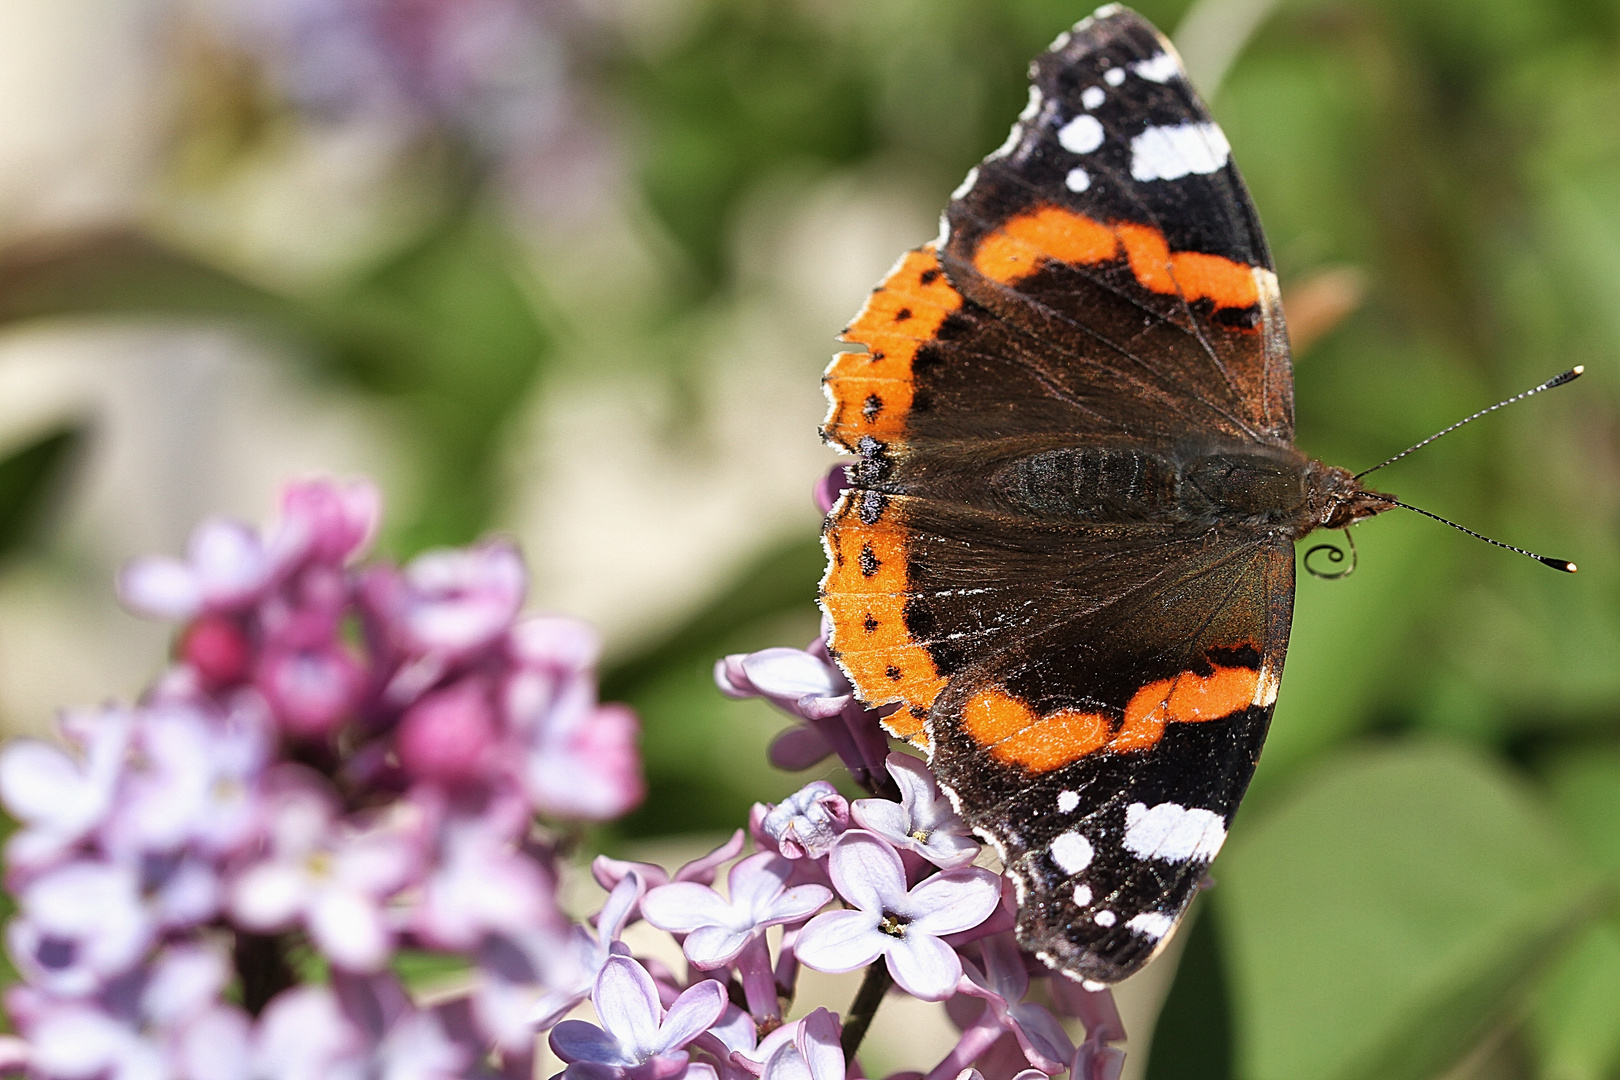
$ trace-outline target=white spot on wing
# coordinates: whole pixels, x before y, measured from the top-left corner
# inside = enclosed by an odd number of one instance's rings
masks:
[[[1104,928],[1111,927],[1117,922],[1117,916],[1113,911],[1105,909],[1097,911],[1093,917],[1096,924]]]
[[[939,219],[939,231],[934,243],[936,250],[943,250],[947,245],[949,238],[949,223],[947,215],[942,212]]]
[[[1072,790],[1062,790],[1057,799],[1057,805],[1060,812],[1065,813],[1070,813],[1078,807],[1080,800],[1078,793]]]
[[[1081,100],[1083,107],[1089,110],[1094,109],[1101,105],[1106,98],[1106,93],[1101,87],[1091,86],[1085,88],[1081,93]]]
[[[1082,114],[1069,121],[1058,131],[1058,142],[1067,150],[1076,154],[1086,154],[1096,150],[1104,141],[1104,129],[1098,120],[1090,115]]]
[[[1076,905],[1082,907],[1089,905],[1092,901],[1093,895],[1092,891],[1089,885],[1082,883],[1076,886],[1073,893],[1073,900]]]
[[[1078,193],[1086,191],[1090,187],[1091,181],[1090,175],[1085,168],[1077,167],[1070,170],[1065,177],[1065,185],[1070,191]]]
[[[979,175],[977,167],[972,167],[963,180],[951,193],[950,199],[962,199],[975,185]]]
[[[1108,989],[1108,983],[1095,980],[1083,979],[1081,983],[1082,988],[1093,993],[1100,992]]]
[[[1150,808],[1138,801],[1127,808],[1125,833],[1121,842],[1124,848],[1140,858],[1176,862],[1213,860],[1225,840],[1224,819],[1208,809],[1186,808],[1170,801]]]
[[[1180,66],[1175,57],[1168,53],[1161,52],[1153,56],[1130,65],[1130,69],[1141,78],[1157,83],[1165,83],[1180,74]]]
[[[1050,847],[1051,856],[1058,867],[1066,874],[1076,874],[1088,867],[1094,856],[1093,845],[1077,831],[1071,830],[1056,837]]]
[[[1059,52],[1066,49],[1072,39],[1071,31],[1063,31],[1058,34],[1049,47],[1049,51],[1055,52]]]
[[[1168,934],[1174,925],[1174,920],[1168,915],[1158,912],[1145,912],[1132,917],[1126,924],[1127,928],[1155,941],[1162,939]]]
[[[1106,71],[1103,77],[1105,82],[1111,86],[1118,87],[1124,82],[1126,75],[1124,69],[1116,67]]]
[[[1191,174],[1209,174],[1217,171],[1227,164],[1230,147],[1221,129],[1215,123],[1206,122],[1147,128],[1131,140],[1131,174],[1137,181],[1172,180]]]
[[[1096,8],[1091,18],[1096,19],[1105,19],[1114,16],[1123,10],[1123,5],[1119,3],[1109,3]]]

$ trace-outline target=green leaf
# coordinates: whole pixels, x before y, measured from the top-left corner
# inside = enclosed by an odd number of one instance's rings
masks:
[[[10,554],[34,538],[48,519],[61,490],[83,436],[78,428],[68,427],[51,432],[0,460],[0,557]]]
[[[1572,835],[1580,841],[1595,864],[1612,875],[1620,875],[1620,767],[1620,746],[1604,745],[1567,749],[1549,758],[1541,769],[1554,805]]]
[[[1421,1080],[1451,1063],[1518,1002],[1562,941],[1594,916],[1598,885],[1578,853],[1522,788],[1485,759],[1463,749],[1441,744],[1415,744],[1343,755],[1313,775],[1265,818],[1247,822],[1215,869],[1240,1037],[1238,1074],[1252,1080]]]
[[[1539,993],[1527,1025],[1527,1042],[1538,1063],[1540,1080],[1609,1080],[1620,1067],[1620,930],[1607,922],[1591,927],[1563,959]]]
[[[1231,1080],[1233,1076],[1233,1022],[1219,916],[1213,911],[1216,894],[1206,893],[1200,897],[1190,925],[1179,932],[1188,935],[1172,985],[1155,1024],[1147,1061],[1146,1080]]]

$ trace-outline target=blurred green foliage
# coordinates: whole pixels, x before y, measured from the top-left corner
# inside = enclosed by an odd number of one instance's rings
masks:
[[[1298,0],[1278,5],[1212,99],[1267,226],[1286,295],[1322,268],[1350,265],[1369,285],[1363,306],[1297,359],[1299,444],[1330,462],[1361,468],[1480,407],[1580,362],[1585,380],[1452,436],[1379,477],[1405,500],[1582,565],[1572,580],[1414,517],[1389,513],[1359,532],[1360,570],[1345,582],[1300,581],[1293,643],[1270,743],[1199,916],[1151,1051],[1152,1079],[1381,1080],[1435,1076],[1479,1046],[1498,1075],[1553,1080],[1609,1080],[1620,1075],[1620,931],[1612,891],[1620,871],[1620,183],[1620,6],[1592,0]],[[670,318],[649,320],[639,352],[691,362],[681,324],[729,308],[745,288],[733,240],[748,200],[778,177],[879,170],[944,198],[968,167],[998,142],[1023,99],[1026,60],[1084,11],[1056,0],[689,0],[677,30],[653,42],[597,42],[593,88],[622,115],[637,196],[675,255],[659,267]],[[494,452],[518,405],[537,391],[573,313],[539,292],[486,199],[450,199],[418,237],[346,287],[318,298],[279,295],[150,238],[124,233],[52,240],[0,256],[0,323],[72,314],[228,319],[289,344],[287,355],[390,404],[417,439],[424,511],[397,538],[401,549],[468,539],[488,524],[499,491]],[[714,693],[709,670],[721,653],[808,640],[821,557],[814,535],[782,537],[676,627],[605,669],[604,690],[641,711],[652,797],[605,842],[736,825],[750,801],[784,793],[795,783],[762,767],[763,745],[785,720]],[[0,535],[27,518],[45,474],[43,442],[0,465]],[[1164,28],[1176,26],[1185,3],[1141,5]]]

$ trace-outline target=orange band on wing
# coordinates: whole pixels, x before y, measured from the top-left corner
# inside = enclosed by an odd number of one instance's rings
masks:
[[[1251,267],[1219,256],[1196,252],[1170,252],[1165,238],[1159,230],[1143,225],[1122,222],[1116,227],[1119,237],[1125,248],[1133,275],[1146,287],[1156,292],[1171,295],[1179,294],[1189,302],[1204,299],[1212,300],[1218,307],[1250,307],[1259,301],[1259,290]]]
[[[822,602],[833,627],[829,645],[863,701],[874,706],[900,701],[904,707],[882,721],[891,732],[920,746],[926,744],[923,720],[913,710],[925,712],[946,684],[925,647],[911,637],[905,623],[905,604],[908,585],[906,562],[906,530],[892,519],[897,512],[891,506],[876,522],[868,523],[847,509],[830,522],[824,535],[829,554],[829,568],[821,586]]]
[[[1015,216],[980,241],[974,256],[974,267],[987,278],[1004,283],[1013,283],[1035,272],[1043,260],[1050,259],[1074,265],[1091,265],[1115,258],[1120,242],[1111,229],[1093,219],[1056,206],[1044,206],[1032,212]]]
[[[1000,762],[1019,765],[1036,773],[1049,772],[1100,750],[1123,752],[1146,750],[1158,744],[1168,723],[1193,723],[1229,717],[1255,703],[1261,674],[1253,668],[1216,666],[1208,677],[1185,671],[1174,678],[1152,682],[1136,692],[1125,708],[1123,721],[1116,733],[1108,716],[1066,708],[1043,715],[997,686],[976,693],[963,709],[963,726],[975,743]]]
[[[1126,707],[1124,721],[1110,748],[1124,751],[1150,748],[1159,742],[1169,722],[1191,723],[1218,719],[1244,709],[1254,702],[1259,684],[1260,671],[1245,667],[1217,667],[1209,677],[1185,672],[1174,678],[1150,683],[1136,693]]]
[[[919,347],[934,337],[947,317],[961,306],[962,298],[950,285],[939,266],[936,253],[931,245],[908,253],[872,294],[844,333],[843,340],[867,346],[867,353],[846,352],[837,355],[823,377],[831,407],[823,429],[825,436],[853,452],[863,435],[888,440],[903,435],[912,400],[912,362]]]
[[[1219,307],[1250,307],[1260,300],[1253,267],[1215,255],[1198,252],[1171,252],[1163,233],[1150,226],[1127,222],[1110,226],[1064,208],[1049,205],[1015,216],[980,240],[974,255],[974,267],[989,279],[1011,285],[1035,273],[1046,260],[1079,266],[1094,265],[1118,258],[1122,247],[1134,277],[1145,287],[1157,293],[1181,296],[1189,302],[1208,298]]]
[[[1107,742],[1111,727],[1109,718],[1101,714],[1072,710],[1061,710],[1044,715],[1036,713],[1027,703],[996,688],[992,688],[974,696],[963,709],[963,726],[978,745],[985,748],[1000,761],[1019,764],[1036,772],[1050,771],[1099,749]]]

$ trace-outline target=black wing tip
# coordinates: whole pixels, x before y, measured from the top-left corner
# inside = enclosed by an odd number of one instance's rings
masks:
[[[1108,29],[1113,32],[1123,28],[1143,28],[1158,37],[1157,29],[1147,19],[1132,9],[1120,3],[1109,3],[1096,8],[1091,14],[1078,21],[1068,30],[1061,32],[1047,49],[1051,53],[1061,54],[1069,50],[1072,42],[1097,33],[1102,24],[1109,24]]]

